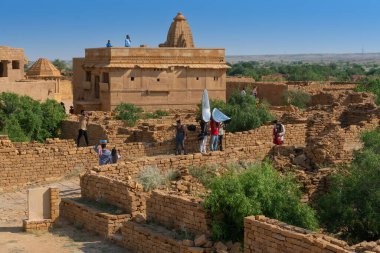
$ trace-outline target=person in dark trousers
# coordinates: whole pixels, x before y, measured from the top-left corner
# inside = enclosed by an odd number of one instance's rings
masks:
[[[186,134],[185,127],[182,125],[180,120],[177,120],[176,131],[176,138],[175,136],[176,144],[176,152],[175,154],[177,155],[182,153],[182,149],[184,152],[185,155],[186,153],[185,144]]]
[[[89,144],[87,132],[87,127],[89,120],[89,118],[87,114],[84,110],[81,110],[81,114],[79,117],[79,131],[77,139],[77,147],[79,147],[80,143],[81,137],[84,136],[86,144],[87,147]]]
[[[66,110],[65,105],[62,101],[60,104],[62,107],[64,113],[66,113]]]
[[[218,133],[219,149],[220,151],[224,151],[223,144],[224,128],[224,124],[222,121],[219,125]]]
[[[199,135],[198,134],[198,139],[200,142],[200,151],[202,154],[206,154],[207,152],[206,148],[207,146],[207,134],[208,134],[207,130],[208,126],[207,127],[207,122],[205,122],[202,118],[200,121],[200,129],[201,131]]]

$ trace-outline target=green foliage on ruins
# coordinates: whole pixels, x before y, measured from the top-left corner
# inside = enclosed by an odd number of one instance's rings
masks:
[[[212,229],[213,239],[218,240],[228,240],[241,241],[243,236],[243,221],[244,217],[252,215],[262,215],[288,223],[297,226],[315,230],[318,226],[315,211],[305,204],[300,202],[301,194],[300,187],[296,182],[294,177],[290,174],[284,175],[279,174],[267,160],[262,163],[249,165],[243,172],[236,172],[236,169],[224,174],[220,177],[215,177],[210,184],[211,193],[206,198],[205,203],[205,207],[209,209],[212,215]]]
[[[63,60],[57,59],[55,59],[52,63],[56,68],[62,72],[64,70],[72,70],[72,66],[69,65],[69,63]]]
[[[380,77],[380,67],[375,64],[363,64],[339,62],[335,63],[309,63],[297,62],[289,63],[261,62],[251,61],[249,62],[241,62],[231,65],[231,67],[227,73],[230,76],[248,76],[260,81],[264,75],[265,76],[280,74],[287,81],[350,81],[354,75],[361,75],[369,77],[369,78]],[[276,80],[267,80],[271,82]]]
[[[170,186],[170,181],[176,180],[179,176],[179,172],[175,170],[169,170],[165,172],[161,171],[157,167],[153,166],[149,166],[147,167],[141,171],[137,177],[137,181],[143,186],[144,191],[151,191],[159,188],[163,186]]]
[[[7,134],[12,141],[20,142],[23,141],[37,141],[42,142],[47,138],[51,138],[58,137],[61,121],[67,116],[59,103],[53,100],[47,100],[41,103],[27,96],[22,96],[12,93],[0,93],[0,128],[2,133]]]
[[[355,153],[353,163],[347,168],[341,169],[338,173],[330,178],[330,188],[328,193],[322,196],[319,201],[318,211],[322,224],[326,227],[329,232],[338,233],[344,239],[354,243],[365,240],[369,241],[376,240],[380,237],[380,144],[380,132],[377,130],[364,133],[361,138],[364,144],[363,149]]]
[[[128,126],[134,126],[138,120],[142,118],[143,111],[142,108],[141,108],[129,103],[120,103],[114,110],[115,115],[116,113],[116,119],[122,120],[127,123]]]
[[[239,91],[235,91],[226,103],[220,100],[210,100],[211,111],[215,108],[217,108],[232,119],[226,126],[226,130],[230,132],[234,132],[247,131],[259,127],[265,123],[274,119],[273,115],[269,112],[269,105],[264,101],[258,104],[254,97],[249,95],[243,96],[240,95]],[[201,118],[201,105],[198,105],[198,118]],[[248,89],[247,94],[250,94],[249,91]]]
[[[360,81],[355,90],[359,92],[369,92],[373,93],[376,97],[376,104],[379,105],[380,105],[380,79],[370,79],[366,78],[366,79]]]
[[[152,113],[148,112],[144,113],[143,109],[132,104],[128,103],[120,103],[114,110],[115,116],[116,114],[116,119],[122,120],[127,123],[128,126],[135,126],[138,120],[143,119],[154,119],[161,118],[161,117],[169,115],[169,113],[165,111],[161,110],[156,110],[156,111]]]
[[[307,108],[308,105],[311,100],[311,95],[302,91],[298,90],[287,90],[284,94],[284,98],[288,103],[301,109],[303,109]]]

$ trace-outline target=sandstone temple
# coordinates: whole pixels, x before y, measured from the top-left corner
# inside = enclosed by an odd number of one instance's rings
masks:
[[[165,42],[158,47],[152,48],[144,46],[138,47],[110,47],[85,49],[85,58],[73,58],[73,85],[74,107],[78,112],[82,109],[108,111],[113,110],[119,103],[132,103],[145,109],[158,108],[186,108],[197,105],[200,101],[202,91],[207,88],[211,98],[226,99],[226,73],[227,67],[225,57],[225,49],[219,48],[195,48],[190,27],[182,14],[178,13],[171,25]]]

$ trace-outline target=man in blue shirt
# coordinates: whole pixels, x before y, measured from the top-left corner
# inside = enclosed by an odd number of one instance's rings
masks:
[[[106,47],[112,47],[112,45],[109,39],[106,45]]]
[[[101,144],[101,148],[99,148],[99,144],[98,144],[94,146],[94,150],[98,153],[99,157],[99,165],[111,164],[112,163],[112,159],[111,150],[110,152],[107,148],[106,150],[106,145],[107,144],[103,143]]]

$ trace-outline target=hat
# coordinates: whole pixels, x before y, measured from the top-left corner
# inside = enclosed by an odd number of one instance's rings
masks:
[[[99,143],[102,144],[107,144],[107,140],[100,140]]]

